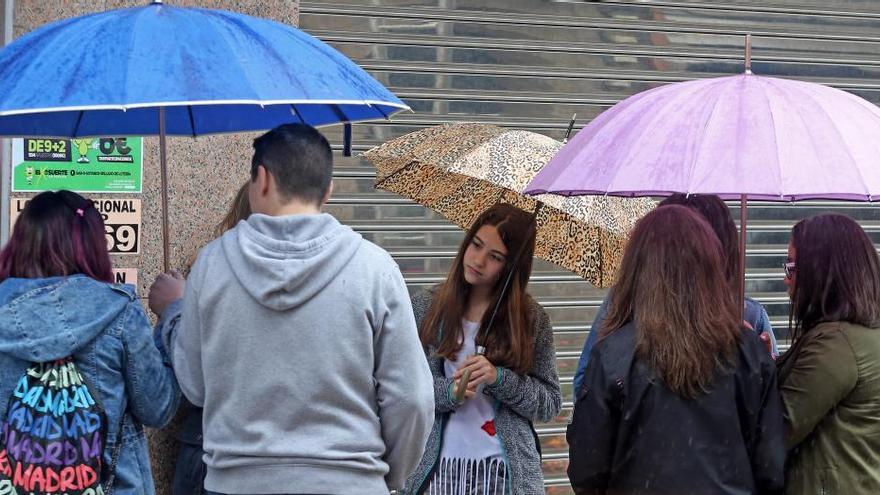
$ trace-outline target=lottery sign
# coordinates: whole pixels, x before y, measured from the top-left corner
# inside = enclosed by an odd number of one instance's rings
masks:
[[[54,190],[65,189],[79,192],[104,193],[140,193],[142,189],[142,137],[97,137],[93,138],[59,139],[45,138],[21,138],[12,140],[13,185],[12,190],[17,192]]]
[[[92,199],[94,206],[102,216],[105,224],[105,236],[107,240],[107,248],[110,254],[138,254],[140,250],[141,208],[141,200],[132,198]],[[27,203],[28,198],[12,198],[10,208],[10,231],[12,231],[17,218]]]

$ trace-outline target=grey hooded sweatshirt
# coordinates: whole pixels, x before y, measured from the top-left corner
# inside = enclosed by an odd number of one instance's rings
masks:
[[[422,351],[407,290],[398,267],[387,253],[327,214],[274,217],[255,214],[202,249],[188,279],[179,329],[170,337],[174,367],[185,395],[193,404],[203,407],[204,443],[208,490],[229,494],[316,493],[383,493],[400,488],[420,458],[433,421],[432,377]]]

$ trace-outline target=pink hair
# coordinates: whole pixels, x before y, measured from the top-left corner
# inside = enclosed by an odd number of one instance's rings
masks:
[[[64,190],[56,192],[44,192],[31,199],[17,220],[8,244],[0,252],[0,282],[10,277],[27,278],[39,278],[83,274],[97,280],[113,283],[112,265],[107,251],[103,218],[90,201],[73,192]]]

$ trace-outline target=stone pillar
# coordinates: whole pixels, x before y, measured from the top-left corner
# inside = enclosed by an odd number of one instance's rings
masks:
[[[167,138],[169,180],[169,223],[172,267],[183,270],[196,251],[209,240],[214,227],[224,216],[237,189],[249,176],[252,139],[260,133],[248,133],[193,138]],[[162,237],[158,138],[145,138],[143,146],[144,166],[142,205],[141,254],[113,256],[114,266],[139,268],[138,291],[144,303],[148,287],[162,269]],[[16,37],[43,25],[60,19],[112,9],[145,5],[149,0],[17,0],[15,4],[13,23]],[[166,4],[224,9],[271,19],[293,25],[298,24],[299,0],[166,0]],[[174,423],[168,429],[148,431],[157,495],[170,494],[170,484],[177,448],[173,437]],[[70,54],[80,57],[88,64],[88,54]],[[33,194],[13,193],[13,197],[27,197]],[[103,195],[88,195],[95,198]]]

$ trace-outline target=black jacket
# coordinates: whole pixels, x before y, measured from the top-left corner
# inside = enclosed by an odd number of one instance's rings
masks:
[[[681,398],[663,384],[646,362],[635,357],[635,326],[631,323],[611,334],[594,347],[567,435],[570,451],[569,477],[576,494],[641,495],[739,495],[780,493],[784,483],[785,440],[775,367],[768,352],[752,330],[743,330],[735,369],[717,375],[709,392],[692,399]]]

